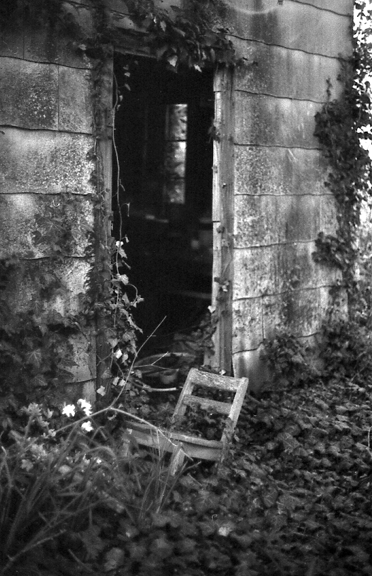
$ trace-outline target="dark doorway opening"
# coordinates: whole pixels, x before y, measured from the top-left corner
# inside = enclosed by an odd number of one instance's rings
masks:
[[[212,133],[214,111],[213,72],[181,71],[177,73],[166,69],[164,64],[149,58],[123,56],[119,54],[115,59],[115,78],[120,100],[115,119],[115,154],[113,208],[113,233],[116,239],[127,237],[129,241],[125,247],[131,269],[128,275],[144,300],[133,313],[145,340],[163,319],[154,339],[159,344],[176,332],[188,330],[198,323],[210,304],[212,280],[212,189],[213,154]],[[118,193],[119,203],[116,199],[118,175],[121,183]]]

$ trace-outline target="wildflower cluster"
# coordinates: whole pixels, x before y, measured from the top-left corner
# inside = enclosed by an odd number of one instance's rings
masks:
[[[76,404],[77,405],[72,404],[64,405],[62,409],[62,415],[66,416],[71,419],[76,418],[79,420],[83,418],[89,418],[92,414],[92,406],[87,400],[83,399],[79,399]],[[81,423],[81,429],[85,432],[89,432],[93,431],[93,427],[92,422],[89,420]]]

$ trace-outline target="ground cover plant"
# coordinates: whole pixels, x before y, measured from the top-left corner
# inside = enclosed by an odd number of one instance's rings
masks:
[[[224,575],[332,575],[370,574],[372,566],[370,543],[372,538],[371,487],[372,376],[370,346],[364,341],[364,363],[359,371],[354,360],[362,355],[360,345],[345,337],[337,339],[337,325],[327,353],[330,362],[321,371],[307,371],[307,379],[294,376],[296,370],[304,374],[306,368],[289,346],[270,355],[273,363],[286,359],[276,381],[258,399],[247,395],[228,458],[217,471],[214,465],[193,462],[175,478],[170,476],[166,455],[147,452],[122,435],[131,418],[151,403],[139,388],[128,388],[122,392],[115,407],[102,408],[95,415],[86,401],[57,408],[41,408],[35,404],[22,408],[10,400],[2,405],[2,424],[0,548],[3,574],[63,576],[79,574],[142,575],[146,574],[195,576]],[[347,371],[339,359],[339,347],[348,360]],[[165,425],[173,403],[161,411]],[[211,423],[201,415],[199,421],[202,429]],[[129,401],[130,390],[138,399],[138,404]]]

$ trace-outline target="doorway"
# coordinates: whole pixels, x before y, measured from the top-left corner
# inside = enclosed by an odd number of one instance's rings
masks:
[[[214,112],[213,71],[201,72],[190,70],[175,72],[166,68],[164,63],[146,57],[124,56],[119,54],[115,57],[114,70],[119,98],[115,120],[115,137],[113,201],[113,234],[117,240],[126,237],[130,240],[125,246],[130,268],[129,277],[144,300],[133,313],[136,321],[143,332],[144,341],[161,322],[154,339],[160,347],[167,344],[175,333],[189,330],[198,325],[211,302],[212,277],[212,228],[213,126]],[[117,191],[118,175],[121,184]]]

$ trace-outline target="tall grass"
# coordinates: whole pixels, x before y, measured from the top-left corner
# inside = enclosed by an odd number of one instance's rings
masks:
[[[114,440],[104,428],[96,428],[92,434],[86,435],[81,430],[81,422],[75,422],[67,433],[57,439],[44,439],[41,434],[32,436],[32,416],[22,434],[13,433],[13,441],[1,447],[0,462],[0,576],[12,575],[17,566],[27,564],[27,558],[51,540],[59,540],[63,534],[75,533],[86,529],[91,522],[97,508],[123,515],[134,525],[150,521],[152,513],[160,513],[177,481],[178,476],[172,476],[165,461],[165,455],[158,451],[142,451],[134,446],[134,451],[125,452],[121,444]]]

